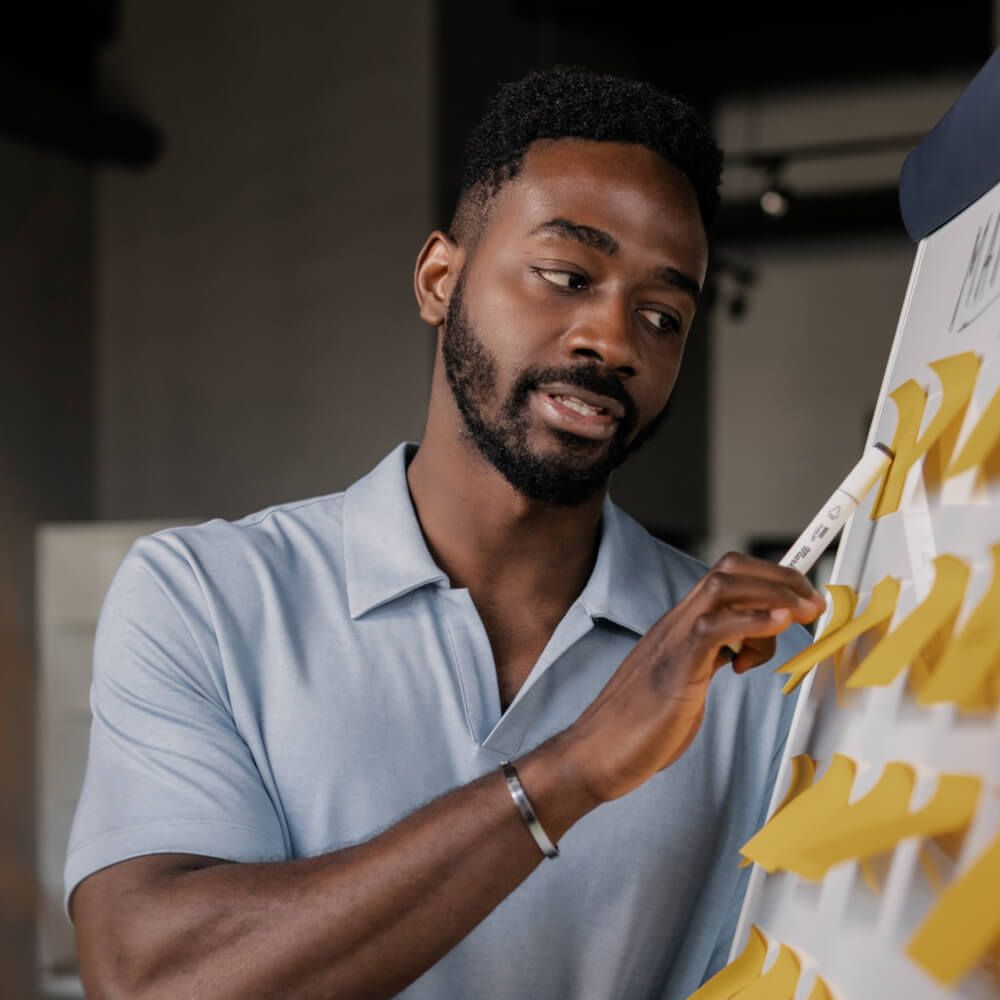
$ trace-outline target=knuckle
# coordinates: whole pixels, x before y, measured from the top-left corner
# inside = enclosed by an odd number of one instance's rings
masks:
[[[785,573],[785,580],[789,588],[796,594],[810,595],[816,593],[815,589],[809,581],[807,577],[795,570],[782,567]]]
[[[767,629],[771,627],[771,621],[770,612],[765,609],[749,611],[744,613],[744,626],[748,629],[752,630],[755,634],[759,634],[761,630]]]
[[[734,550],[730,550],[717,562],[716,567],[725,571],[732,571],[742,564],[744,558],[742,554]]]
[[[717,620],[715,615],[711,614],[702,614],[697,617],[693,624],[692,631],[695,638],[702,640],[710,638],[715,632],[717,625]]]
[[[705,586],[705,590],[710,596],[719,597],[732,588],[733,578],[729,573],[717,569],[712,571],[706,579]]]

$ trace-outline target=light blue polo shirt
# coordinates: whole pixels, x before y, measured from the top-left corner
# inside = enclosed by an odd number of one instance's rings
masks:
[[[121,860],[157,852],[184,852],[240,861],[275,861],[316,855],[367,840],[440,794],[478,778],[569,726],[592,701],[642,634],[704,574],[703,565],[656,540],[608,499],[604,504],[598,556],[591,577],[555,631],[512,705],[502,714],[490,643],[467,590],[452,587],[429,553],[409,496],[404,469],[416,446],[401,445],[347,492],[271,508],[240,520],[173,529],[138,540],[120,568],[105,601],[96,636],[89,759],[66,862],[66,897],[85,876]],[[422,1000],[684,997],[725,960],[746,881],[736,852],[762,821],[793,707],[768,667],[738,678],[726,667],[714,679],[701,732],[680,760],[628,796],[592,811],[562,838],[560,858],[545,862],[477,928],[401,995]],[[781,638],[779,661],[801,648],[809,637],[799,628]]]

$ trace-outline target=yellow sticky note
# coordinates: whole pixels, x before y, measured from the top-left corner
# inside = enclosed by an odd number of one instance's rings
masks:
[[[940,702],[952,702],[964,708],[989,708],[992,700],[992,677],[1000,665],[1000,624],[997,611],[1000,606],[1000,544],[991,547],[992,569],[993,575],[989,588],[964,625],[949,644],[918,693],[918,703],[925,705]]]
[[[907,680],[907,685],[912,696],[917,697],[920,691],[929,678],[935,666],[939,663],[944,652],[953,636],[955,624],[954,619],[949,619],[941,629],[934,633],[910,664],[910,668]]]
[[[902,669],[912,663],[938,632],[954,622],[963,602],[970,572],[966,564],[955,556],[943,555],[934,559],[935,579],[930,594],[907,617],[871,650],[847,681],[849,688],[887,685],[892,682]]]
[[[767,952],[767,941],[757,926],[751,925],[747,942],[740,954],[732,961],[691,995],[687,1000],[729,1000],[734,994],[750,983],[759,978]]]
[[[791,674],[783,689],[786,694],[795,688],[816,665],[834,654],[849,642],[871,629],[888,621],[893,616],[900,589],[900,582],[892,577],[885,577],[873,588],[868,604],[863,612],[835,630],[828,630],[810,646],[778,668],[776,672]]]
[[[847,624],[853,616],[856,604],[856,595],[852,587],[836,584],[826,586],[830,598],[831,614],[822,632],[816,639],[822,638]]]
[[[923,433],[919,433],[927,400],[927,392],[916,382],[910,379],[889,394],[897,408],[897,424],[891,447],[895,457],[884,479],[871,516],[876,519],[898,510],[908,473],[912,467],[938,445],[930,459],[933,466],[929,471],[933,478],[940,479],[950,460],[950,451],[954,444],[974,388],[979,368],[979,357],[971,351],[934,361],[930,366],[937,374],[942,386],[942,397],[936,413]]]
[[[856,601],[856,596],[852,588],[841,585],[827,585],[827,589],[831,599],[831,614],[821,633],[816,638],[822,637],[847,623],[853,615]],[[842,660],[843,648],[833,654],[832,658],[835,680],[835,696],[838,707],[844,707],[844,690],[845,672]]]
[[[782,800],[776,808],[773,815],[776,815],[794,799],[814,783],[816,761],[807,754],[800,754],[791,758],[790,762],[791,772],[789,786]]]
[[[927,393],[914,379],[909,379],[888,395],[895,405],[897,416],[896,428],[890,447],[895,457],[882,483],[871,512],[873,520],[898,509],[907,475],[913,464],[922,453],[918,451],[918,434],[927,400]]]
[[[918,860],[922,871],[928,882],[935,891],[940,892],[944,886],[944,882],[939,868],[930,851],[927,844],[921,844],[918,854]]]
[[[794,799],[812,785],[814,781],[816,763],[807,753],[794,756],[790,760],[790,775],[788,789],[780,802],[772,814],[772,819]],[[749,858],[744,857],[740,863],[740,867],[745,867],[752,863]]]
[[[998,389],[958,453],[952,460],[945,473],[946,477],[955,476],[983,464],[987,458],[1000,444],[1000,389]]]
[[[1000,943],[1000,907],[996,904],[1000,893],[1000,834],[969,869],[947,888],[909,942],[906,950],[910,957],[944,985],[954,985]]]
[[[817,976],[808,996],[807,1000],[835,1000],[834,996],[829,987],[823,979]]]
[[[981,472],[978,478],[982,481],[989,482],[993,482],[1000,478],[1000,446],[987,453],[985,458],[981,465]]]
[[[759,864],[768,872],[773,872],[784,865],[784,861],[795,847],[808,841],[815,831],[846,807],[856,772],[856,765],[850,757],[837,753],[833,758],[828,768],[816,782],[789,802],[781,811],[776,813],[741,849],[741,853],[750,860]]]
[[[863,880],[873,894],[878,895],[881,893],[881,886],[877,872],[875,862],[870,858],[862,858],[859,863],[859,868],[861,872]]]
[[[941,418],[943,428],[926,452],[923,471],[927,488],[938,488],[943,481],[966,416],[979,372],[980,358],[971,351],[930,363],[939,377],[943,392],[943,402],[947,400],[954,411]]]
[[[790,948],[782,943],[777,957],[772,966],[755,981],[749,984],[733,995],[733,1000],[793,1000],[801,970],[798,958]]]
[[[887,764],[877,784],[859,800],[834,814],[812,836],[798,844],[791,844],[780,866],[813,880],[820,880],[832,866],[846,860],[869,858],[894,848],[899,841],[909,836],[934,836],[965,829],[974,814],[981,787],[980,779],[970,775],[943,774],[934,795],[924,807],[912,813],[908,810],[916,775],[909,765],[897,761]]]

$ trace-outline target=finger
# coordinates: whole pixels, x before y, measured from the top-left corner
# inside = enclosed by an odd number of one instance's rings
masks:
[[[791,589],[807,600],[825,607],[825,598],[816,590],[805,576],[796,570],[737,552],[729,552],[716,563],[712,570],[734,575],[751,575],[774,581]]]
[[[733,671],[738,674],[743,674],[770,661],[776,652],[777,642],[776,637],[766,637],[750,639],[744,644],[739,653],[732,661]]]
[[[749,639],[756,639],[774,636],[785,630],[791,622],[791,614],[787,608],[738,610],[731,608],[723,608],[700,615],[694,625],[692,638],[701,645],[706,653],[711,652],[716,667],[729,662],[730,656],[726,649],[727,645]]]
[[[702,581],[700,595],[715,609],[726,607],[736,610],[767,610],[784,607],[790,611],[794,620],[801,623],[812,622],[823,610],[814,601],[803,596],[801,592],[774,580],[752,575],[738,575],[714,570]]]

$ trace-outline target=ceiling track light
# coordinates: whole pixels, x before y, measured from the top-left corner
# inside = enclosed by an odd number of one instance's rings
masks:
[[[865,139],[844,142],[807,145],[783,150],[769,150],[727,154],[726,165],[741,165],[759,169],[765,172],[765,180],[759,198],[760,209],[768,218],[776,220],[784,218],[794,206],[794,198],[790,190],[782,180],[782,173],[791,160],[813,160],[861,156],[913,148],[923,137],[913,135],[901,135],[892,137]]]
[[[737,322],[744,318],[749,307],[748,293],[756,281],[756,273],[753,267],[727,253],[717,253],[713,259],[712,272],[707,286],[710,304],[724,307],[730,318]]]
[[[792,195],[789,189],[781,180],[781,171],[784,164],[779,162],[772,165],[768,168],[765,184],[759,198],[759,204],[764,214],[773,219],[780,219],[787,215],[792,205]]]

